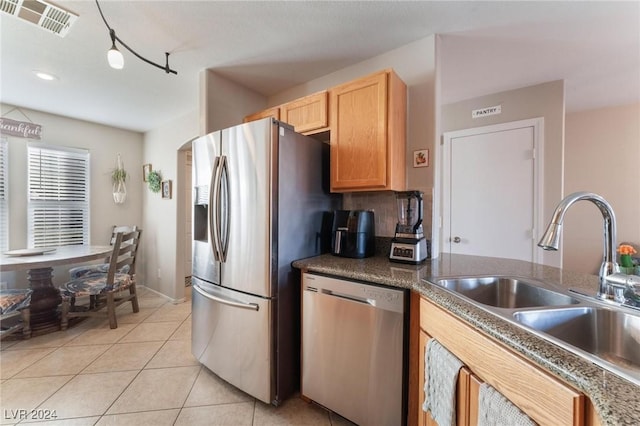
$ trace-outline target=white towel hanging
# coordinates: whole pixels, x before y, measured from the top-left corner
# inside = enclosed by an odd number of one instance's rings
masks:
[[[480,384],[479,396],[478,419],[478,426],[535,426],[537,423],[532,420],[510,401],[494,388],[486,383]]]
[[[425,392],[425,400],[422,407],[424,411],[430,411],[433,419],[437,422],[439,426],[454,426],[456,423],[456,397],[457,383],[459,371],[463,364],[461,361],[440,344],[437,340],[432,338],[427,343],[425,353],[425,375],[426,375],[424,388]]]

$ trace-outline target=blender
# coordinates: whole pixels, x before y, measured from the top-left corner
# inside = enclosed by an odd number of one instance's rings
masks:
[[[423,215],[423,193],[419,191],[406,191],[404,192],[396,192],[396,197],[398,212],[398,222],[396,226],[395,235],[392,241],[389,257],[390,261],[397,262],[415,264],[423,262],[428,256],[428,248],[427,241],[424,236],[422,223]]]

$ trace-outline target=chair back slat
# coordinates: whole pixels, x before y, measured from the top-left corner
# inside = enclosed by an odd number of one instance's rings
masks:
[[[131,232],[117,232],[115,238],[113,245],[113,249],[109,259],[109,269],[107,275],[107,284],[113,284],[116,272],[126,265],[129,265],[129,269],[128,274],[133,277],[135,273],[135,262],[141,234],[142,231],[137,227],[136,230]]]
[[[117,233],[123,233],[121,232],[127,233],[135,231],[139,228],[138,227],[137,225],[114,225],[112,229],[112,234],[110,242],[110,246],[114,244]]]

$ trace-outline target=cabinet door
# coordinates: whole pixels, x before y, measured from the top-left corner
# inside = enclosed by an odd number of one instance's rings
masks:
[[[331,192],[348,192],[386,190],[406,191],[405,147],[406,143],[406,84],[391,70],[387,70],[335,87],[330,91],[331,163]]]
[[[470,395],[469,388],[472,375],[468,368],[464,367],[459,372],[457,388],[456,426],[469,426],[470,404]],[[425,360],[425,355],[426,343],[431,337],[421,329],[420,332],[420,355],[419,359],[420,365],[419,370],[420,397],[418,401],[418,406],[419,410],[418,417],[418,426],[438,426],[437,422],[433,419],[429,413],[422,410],[422,405],[425,399],[424,385],[425,381],[425,369],[426,365]]]
[[[469,378],[469,388],[468,411],[469,426],[474,426],[478,424],[479,400],[479,394],[480,386],[482,382],[476,375],[471,374]]]
[[[387,181],[387,73],[379,73],[331,89],[331,190],[385,189]]]
[[[264,118],[271,117],[277,120],[280,120],[280,107],[274,107],[261,111],[260,111],[245,117],[243,121],[246,123],[247,122],[253,121]]]
[[[281,106],[281,116],[283,121],[293,126],[296,132],[307,134],[311,134],[328,129],[328,121],[327,92],[323,91],[296,100],[285,104]]]

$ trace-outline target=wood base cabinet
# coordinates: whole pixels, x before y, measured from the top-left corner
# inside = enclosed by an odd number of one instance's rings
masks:
[[[423,391],[425,370],[424,354],[426,343],[430,337],[436,338],[439,342],[464,363],[465,367],[461,371],[458,381],[457,406],[457,425],[476,425],[478,417],[478,395],[480,383],[485,382],[495,388],[539,425],[568,425],[577,426],[592,423],[586,419],[595,420],[588,399],[581,393],[531,363],[505,346],[460,320],[425,298],[420,299],[419,369],[418,425],[431,425],[435,424],[428,414],[422,411],[422,402],[425,396]]]
[[[463,367],[459,373],[457,388],[456,426],[465,426],[471,424],[469,420],[470,406],[469,407],[470,398],[469,387],[472,374],[468,368]],[[418,401],[419,405],[419,425],[432,426],[438,426],[437,422],[433,419],[429,413],[422,410],[422,404],[424,400],[425,365],[424,361],[425,357],[425,350],[427,342],[431,337],[423,331],[420,331],[420,358],[422,361],[422,367],[419,371],[419,382],[421,385],[420,397]],[[476,424],[477,422],[477,412],[476,414]]]
[[[335,87],[330,90],[331,122],[331,192],[346,192],[392,190],[402,191],[406,189],[405,167],[406,123],[406,86],[392,70],[386,70]]]

